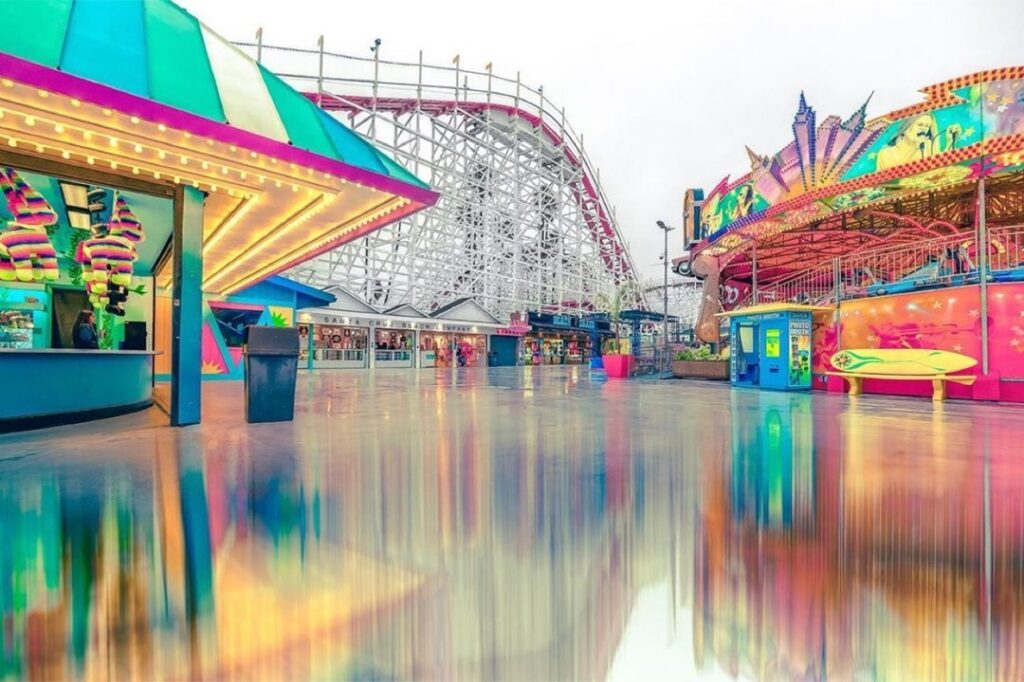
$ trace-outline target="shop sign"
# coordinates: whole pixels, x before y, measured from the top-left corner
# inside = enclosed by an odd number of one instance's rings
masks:
[[[496,335],[505,336],[524,336],[529,330],[529,326],[525,327],[508,327],[498,328],[494,331]]]
[[[568,316],[562,315],[552,315],[552,325],[556,326],[567,327],[572,327],[572,318]]]
[[[577,323],[578,328],[592,331],[597,329],[596,320],[590,319],[579,319]]]

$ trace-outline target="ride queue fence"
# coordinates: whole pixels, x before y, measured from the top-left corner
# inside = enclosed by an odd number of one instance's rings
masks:
[[[905,244],[883,247],[837,258],[833,261],[755,290],[742,302],[741,306],[778,302],[818,305],[835,305],[841,301],[873,296],[907,292],[918,289],[976,284],[981,281],[982,259],[977,237],[971,233],[961,233]],[[988,231],[987,263],[985,269],[987,281],[1024,281],[1024,225],[992,227]]]

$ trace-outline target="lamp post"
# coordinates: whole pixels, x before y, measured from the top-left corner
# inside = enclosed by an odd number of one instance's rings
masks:
[[[658,219],[657,225],[664,233],[664,245],[663,260],[664,278],[663,301],[663,343],[664,355],[667,359],[669,350],[668,329],[668,293],[667,289],[668,279],[668,233],[675,229]],[[667,364],[668,360],[663,360],[663,363]]]

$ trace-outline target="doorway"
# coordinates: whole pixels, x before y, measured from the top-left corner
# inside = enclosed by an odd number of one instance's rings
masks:
[[[51,344],[51,348],[69,349],[74,347],[73,338],[73,330],[75,322],[80,312],[84,310],[93,310],[85,291],[72,289],[52,288]]]

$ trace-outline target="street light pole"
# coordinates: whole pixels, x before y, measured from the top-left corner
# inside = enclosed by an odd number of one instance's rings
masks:
[[[666,225],[662,220],[657,221],[658,227],[663,230],[664,234],[663,268],[664,272],[663,307],[663,354],[667,359],[669,351],[668,328],[668,292],[667,288],[668,282],[668,233],[676,228]],[[663,359],[663,363],[668,364],[667,360]],[[661,371],[665,371],[662,367]]]

